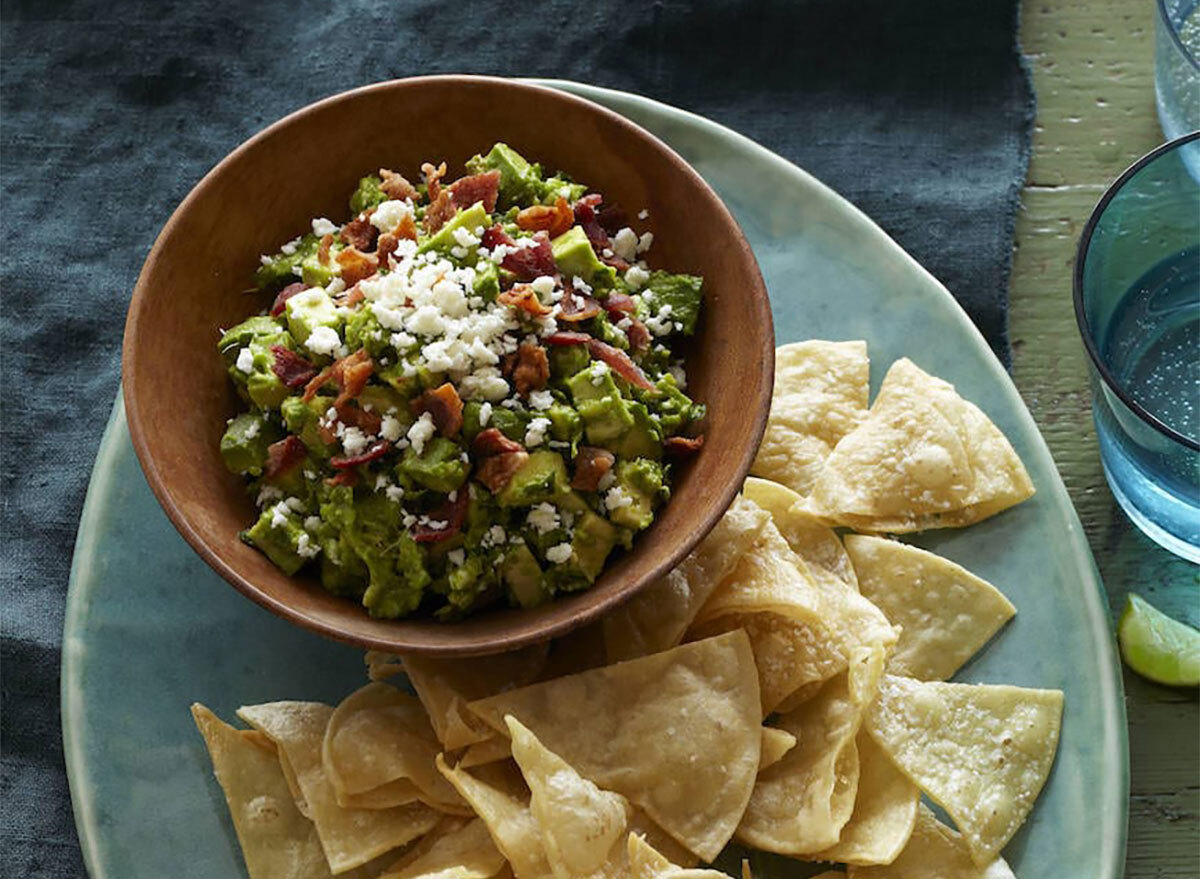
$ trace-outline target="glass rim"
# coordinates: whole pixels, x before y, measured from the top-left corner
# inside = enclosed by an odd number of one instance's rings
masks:
[[[1157,0],[1156,5],[1160,15],[1176,47],[1190,63],[1194,69],[1200,70],[1200,65],[1180,36],[1179,31],[1166,8],[1166,0]]]
[[[1140,158],[1122,173],[1106,190],[1094,208],[1084,228],[1078,245],[1073,273],[1073,297],[1075,314],[1080,335],[1093,366],[1106,384],[1117,396],[1125,406],[1149,426],[1173,441],[1182,444],[1194,451],[1200,451],[1200,442],[1181,433],[1168,425],[1137,402],[1114,376],[1101,357],[1085,313],[1083,279],[1085,261],[1095,228],[1111,201],[1131,178],[1159,157],[1184,145],[1200,139],[1200,129],[1163,144]]]

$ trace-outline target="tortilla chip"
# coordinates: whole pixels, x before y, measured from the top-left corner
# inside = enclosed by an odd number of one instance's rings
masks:
[[[471,745],[466,749],[457,765],[461,768],[469,768],[507,759],[512,756],[510,744],[507,739],[500,736],[495,737]]]
[[[368,650],[364,656],[364,662],[367,667],[368,679],[373,682],[381,682],[404,672],[402,659],[399,655],[387,653],[382,651]]]
[[[678,566],[606,616],[603,621],[607,658],[610,663],[652,654],[677,645],[695,616],[721,581],[732,571],[742,553],[757,539],[762,528],[770,520],[767,512],[738,496],[713,529]]]
[[[542,644],[492,656],[440,659],[416,656],[404,657],[404,668],[413,687],[425,708],[438,739],[446,750],[456,750],[492,737],[493,733],[464,710],[467,702],[526,685],[537,679],[545,664],[549,645]]]
[[[329,719],[322,745],[322,758],[325,771],[341,803],[346,796],[362,795],[392,782],[408,780],[416,787],[422,800],[428,804],[460,812],[469,809],[453,788],[436,769],[434,761],[441,748],[424,709],[418,699],[387,684],[371,683],[354,692],[339,704]]]
[[[391,809],[375,810],[344,809],[337,804],[335,791],[324,770],[321,755],[324,734],[333,710],[330,706],[312,702],[276,702],[239,708],[238,716],[269,737],[279,749],[281,763],[291,771],[319,837],[331,870],[340,873],[363,864],[424,834],[436,824],[440,815],[420,802]]]
[[[801,687],[780,703],[776,709],[776,713],[788,713],[793,711],[810,700],[818,693],[825,682],[821,681],[815,681]]]
[[[912,833],[921,792],[895,766],[887,755],[865,730],[860,730],[855,740],[859,761],[859,778],[856,799],[852,816],[842,829],[838,843],[815,855],[814,859],[853,864],[887,864],[895,860],[906,845]]]
[[[823,463],[841,439],[859,425],[866,416],[869,392],[869,363],[866,343],[861,341],[839,342],[810,340],[777,347],[773,396],[766,431],[750,473],[785,485],[802,495],[808,494]]]
[[[730,838],[748,799],[760,764],[761,712],[753,654],[745,633],[741,630],[642,658],[549,681],[472,703],[468,708],[500,733],[508,733],[503,716],[511,714],[529,728],[545,746],[601,788],[622,794],[682,844],[704,860],[712,860]]]
[[[507,865],[505,859],[495,846],[484,822],[477,818],[469,821],[450,820],[445,829],[439,832],[441,825],[424,838],[411,852],[384,872],[378,879],[492,879]]]
[[[985,581],[945,558],[915,547],[876,537],[848,535],[845,544],[858,572],[861,592],[881,609],[890,622],[901,627],[901,636],[889,659],[888,669],[891,673],[923,680],[947,680],[1017,612],[1004,595]]]
[[[835,844],[853,811],[860,770],[855,740],[867,704],[871,700],[882,669],[883,651],[859,652],[850,668],[825,685],[811,702],[792,714],[780,716],[775,724],[795,736],[797,743],[779,762],[761,772],[737,831],[739,841],[761,850],[790,855],[813,855]]]
[[[948,813],[960,830],[976,864],[990,863],[1025,820],[1046,780],[1054,760],[1060,730],[1063,701],[1063,692],[1003,686],[924,682],[887,675],[880,686],[878,699],[867,715],[867,729],[905,775]]]
[[[1006,438],[978,408],[960,397],[951,385],[925,373],[905,358],[892,365],[866,420],[838,444],[815,483],[807,507],[816,514],[860,530],[902,533],[937,527],[960,527],[983,519],[1030,497],[1035,491],[1024,468]]]
[[[762,729],[762,738],[759,768],[760,772],[767,767],[776,763],[789,751],[796,745],[796,737],[785,730],[765,725]]]
[[[619,794],[602,790],[579,774],[561,758],[546,748],[529,729],[509,714],[505,721],[511,737],[513,753],[531,793],[530,809],[537,823],[550,866],[556,879],[580,879],[610,873],[616,876],[625,857],[622,847],[631,810],[629,802]]]
[[[223,790],[250,879],[328,879],[331,874],[314,826],[297,809],[280,767],[274,745],[255,732],[237,729],[224,723],[205,706],[195,702],[191,707],[192,716],[206,743],[217,779]]]
[[[489,777],[448,766],[442,754],[436,760],[437,767],[475,811],[486,827],[495,845],[511,866],[517,879],[544,879],[552,874],[536,821],[529,807],[529,795],[520,782],[513,783],[502,775],[493,774]]]
[[[422,800],[422,791],[409,779],[398,779],[354,795],[335,790],[335,798],[339,806],[349,809],[387,809]]]
[[[628,836],[626,847],[628,870],[621,876],[630,879],[711,879],[728,879],[727,875],[716,870],[692,869],[678,865],[658,851],[654,846],[636,832],[631,832]]]
[[[926,879],[931,876],[940,879],[1017,879],[1003,859],[995,859],[983,868],[974,862],[962,836],[940,822],[924,804],[919,804],[914,829],[907,845],[895,861],[888,865],[878,866],[850,866],[848,879]]]
[[[850,558],[836,533],[818,517],[805,510],[804,498],[784,485],[764,479],[749,476],[744,482],[743,495],[769,513],[776,526],[793,551],[804,560],[811,570],[827,572],[854,589],[858,588],[856,574]]]

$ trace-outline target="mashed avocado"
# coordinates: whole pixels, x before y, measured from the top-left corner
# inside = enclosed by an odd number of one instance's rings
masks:
[[[467,175],[457,180],[405,179],[389,171],[363,177],[350,199],[351,215],[342,226],[322,217],[262,262],[254,278],[267,309],[222,332],[217,348],[245,411],[230,418],[219,445],[227,469],[244,477],[260,513],[241,536],[290,575],[310,570],[330,592],[360,602],[373,617],[398,618],[424,612],[449,622],[499,603],[532,608],[562,593],[587,588],[602,574],[613,552],[628,548],[670,496],[671,451],[692,446],[671,438],[695,435],[705,407],[688,397],[683,362],[670,352],[674,338],[694,333],[703,300],[702,279],[649,267],[644,256],[654,236],[612,219],[625,214],[562,173],[550,176],[505,143],[467,161]]]

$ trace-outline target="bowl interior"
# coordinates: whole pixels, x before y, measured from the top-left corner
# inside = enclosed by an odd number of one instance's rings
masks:
[[[134,445],[151,487],[180,533],[215,570],[255,601],[309,629],[375,649],[454,655],[493,652],[544,639],[594,618],[673,566],[708,531],[740,487],[764,428],[773,377],[773,331],[765,288],[748,244],[719,199],[683,161],[650,134],[592,103],[547,88],[483,77],[429,77],[370,86],[322,101],[280,121],[236,150],[198,184],[168,222],[148,258],[133,294],[124,343],[124,394]],[[463,172],[463,161],[500,139],[548,170],[563,170],[634,214],[647,208],[650,218],[634,224],[654,231],[651,266],[704,275],[706,295],[701,326],[686,348],[690,393],[709,407],[702,453],[676,469],[673,497],[629,553],[619,554],[592,588],[532,610],[492,610],[455,624],[372,620],[358,604],[326,594],[315,578],[288,577],[236,536],[256,515],[241,478],[225,471],[217,448],[226,419],[241,409],[214,347],[221,330],[268,306],[270,297],[246,292],[260,256],[306,230],[309,217],[347,218],[347,199],[360,177],[385,166],[418,180],[420,162],[446,160],[451,180]]]

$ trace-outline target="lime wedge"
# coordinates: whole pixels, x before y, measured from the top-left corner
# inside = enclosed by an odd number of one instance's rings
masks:
[[[1130,668],[1142,676],[1159,683],[1172,686],[1200,686],[1200,631],[1164,614],[1137,595],[1130,593],[1118,626],[1118,637],[1123,658]]]

